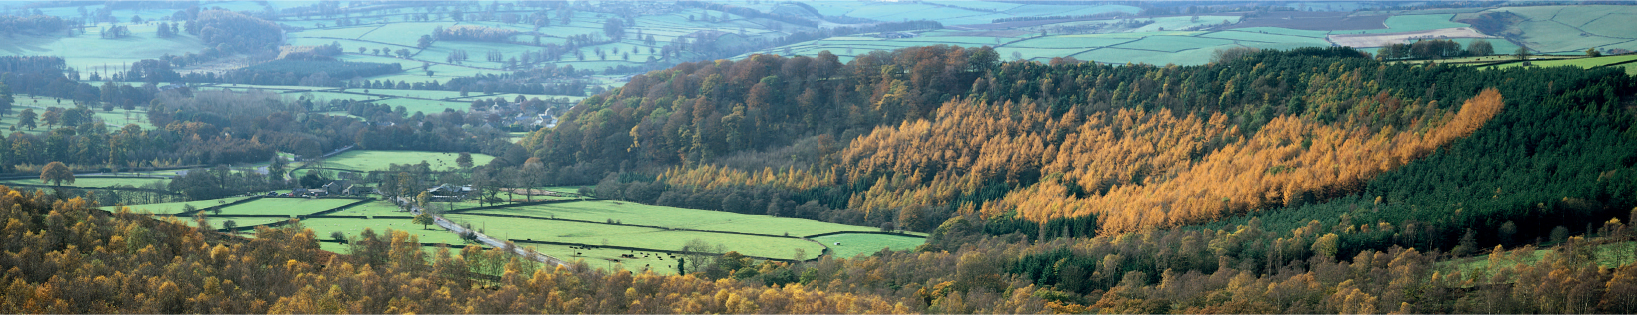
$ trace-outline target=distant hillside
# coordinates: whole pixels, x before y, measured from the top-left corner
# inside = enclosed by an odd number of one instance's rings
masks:
[[[1624,133],[1632,123],[1623,97],[1634,90],[1633,81],[1618,70],[1579,72],[1554,69],[1509,72],[1383,64],[1345,48],[1266,52],[1239,59],[1192,67],[1112,66],[1077,63],[996,62],[992,50],[934,46],[871,54],[842,65],[826,56],[786,58],[762,55],[745,60],[690,64],[635,77],[624,88],[587,99],[562,118],[561,126],[531,134],[522,144],[559,172],[546,175],[565,185],[598,183],[598,195],[673,206],[811,218],[865,225],[891,224],[924,232],[959,214],[979,213],[1003,233],[1075,228],[1070,235],[1104,234],[1206,223],[1243,214],[1312,205],[1343,197],[1377,199],[1387,203],[1461,208],[1462,200],[1436,200],[1409,188],[1511,180],[1428,178],[1418,174],[1477,171],[1455,166],[1404,174],[1398,170],[1461,156],[1485,161],[1510,144],[1535,146],[1539,137],[1583,139],[1530,149],[1508,162],[1546,153],[1580,161],[1590,169],[1573,174],[1527,165],[1522,172],[1564,180],[1597,172],[1626,177],[1637,153],[1602,155],[1579,148],[1580,143],[1625,146],[1629,140],[1590,140]],[[1449,248],[1465,224],[1480,218],[1491,228],[1509,219],[1524,224],[1536,202],[1551,208],[1565,196],[1598,201],[1565,204],[1573,219],[1531,220],[1533,234],[1632,207],[1637,190],[1617,182],[1593,181],[1594,189],[1555,185],[1506,188],[1539,191],[1544,195],[1514,195],[1514,202],[1467,210],[1452,217],[1380,216],[1386,222],[1430,222],[1428,238],[1392,239],[1361,235],[1380,246],[1395,243]],[[1565,106],[1606,113],[1607,122],[1526,118]],[[1538,124],[1525,135],[1495,137],[1521,124]],[[1614,129],[1602,131],[1577,127],[1607,125]],[[1582,129],[1591,134],[1549,136]],[[1009,219],[1034,223],[1012,227]]]

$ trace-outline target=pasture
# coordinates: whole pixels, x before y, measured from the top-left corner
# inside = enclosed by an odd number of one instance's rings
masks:
[[[221,205],[244,199],[249,197],[232,197],[220,199],[191,201],[185,202],[162,203],[138,205],[126,205],[132,213],[172,214],[181,213],[186,205],[191,205],[196,208],[203,208]],[[117,206],[105,206],[100,209],[111,211],[115,211]]]
[[[1589,68],[1636,60],[1637,60],[1637,54],[1629,54],[1627,55],[1609,56],[1590,58],[1567,58],[1548,60],[1531,60],[1531,66],[1538,67],[1547,67],[1570,66],[1585,68]],[[1510,63],[1486,67],[1486,69],[1505,68],[1519,67],[1523,65],[1521,62]],[[1629,63],[1622,65],[1617,65],[1614,67],[1627,66],[1632,65]]]
[[[1510,12],[1522,17],[1526,20],[1513,28],[1522,33],[1515,39],[1539,53],[1566,53],[1570,54],[1590,48],[1608,49],[1619,48],[1637,50],[1637,35],[1637,24],[1629,23],[1637,13],[1637,7],[1626,5],[1587,5],[1585,6],[1534,6],[1494,8],[1483,12]],[[1475,17],[1479,14],[1467,14],[1462,17]]]
[[[423,161],[428,162],[433,170],[453,169],[459,167],[455,160],[459,157],[458,153],[415,151],[383,151],[361,150],[351,150],[326,158],[323,166],[327,168],[361,171],[386,170],[390,164],[417,164]],[[471,154],[474,165],[484,165],[493,160],[493,156],[481,154]]]
[[[795,238],[760,236],[662,229],[656,228],[554,220],[533,220],[460,214],[450,214],[443,217],[461,224],[468,224],[494,238],[546,241],[583,244],[595,246],[618,246],[662,250],[679,250],[690,240],[699,239],[712,244],[726,244],[728,249],[745,255],[788,259],[794,257],[798,248],[812,256],[822,251],[824,247],[816,242]]]
[[[389,230],[404,231],[417,237],[421,243],[463,244],[464,242],[456,234],[444,230],[434,225],[423,229],[422,225],[412,223],[411,219],[367,219],[311,217],[300,221],[303,227],[313,230],[315,236],[321,239],[331,239],[330,235],[334,232],[341,232],[349,238],[355,237],[367,228],[379,235],[390,235],[385,233]]]
[[[884,248],[896,251],[913,249],[925,242],[925,238],[915,236],[862,233],[843,233],[812,238],[814,240],[820,242],[830,249],[830,255],[837,258],[850,258],[862,254],[866,255],[880,251]]]
[[[659,226],[671,228],[726,231],[773,235],[803,236],[836,231],[870,231],[874,228],[833,223],[804,219],[730,213],[726,212],[647,205],[622,201],[598,200],[478,210],[470,213],[501,214],[601,222],[612,220],[625,224]]]
[[[73,184],[64,183],[63,186],[88,187],[108,187],[118,185],[126,185],[134,187],[141,187],[153,183],[166,183],[169,179],[161,178],[129,177],[109,177],[77,176]],[[11,180],[0,180],[0,184],[9,185],[19,184],[32,185],[44,185],[40,179],[13,179]]]
[[[336,208],[357,201],[350,199],[318,199],[296,198],[263,198],[257,200],[222,208],[221,215],[306,215]]]

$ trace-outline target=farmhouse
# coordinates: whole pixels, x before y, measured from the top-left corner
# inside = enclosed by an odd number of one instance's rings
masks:
[[[444,202],[457,201],[461,201],[465,200],[467,196],[473,192],[472,186],[452,186],[448,184],[444,184],[426,190],[431,196],[433,201]]]

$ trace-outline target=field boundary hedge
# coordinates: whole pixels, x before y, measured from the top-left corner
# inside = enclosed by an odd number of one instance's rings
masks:
[[[201,211],[206,211],[223,208],[248,202],[264,198],[264,196],[255,196],[228,203],[209,207],[202,208],[192,211],[183,212],[171,215],[173,216],[178,217],[192,216]]]
[[[805,237],[782,235],[753,233],[729,231],[677,228],[649,225],[599,222],[586,220],[540,217],[519,215],[479,213],[465,213],[464,215],[517,218],[528,219],[564,221],[607,225],[626,226],[652,228],[670,231],[684,231],[729,234],[752,236],[786,238],[801,239]]]
[[[305,215],[298,216],[299,218],[303,218],[326,215],[330,213],[334,213],[366,203],[376,201],[376,198],[363,198],[351,203],[350,203],[334,208]],[[333,199],[351,199],[349,198],[330,198]]]
[[[685,254],[720,255],[719,253],[697,252],[693,252],[674,250],[667,250],[625,246],[607,245],[596,245],[579,243],[563,242],[541,241],[536,241],[528,239],[507,239],[514,243],[526,243],[548,245],[558,245],[579,246],[591,248],[601,248],[640,251],[674,254]],[[806,262],[815,261],[824,254],[818,256],[810,259],[800,261],[792,259],[776,258],[748,255],[743,256],[756,259],[787,262]],[[829,251],[829,247],[824,247],[823,253],[827,254]]]
[[[96,190],[130,191],[146,192],[173,195],[180,195],[182,194],[169,191],[143,188],[127,187],[94,187],[72,186],[56,186],[32,184],[17,184],[9,183],[4,186],[15,187],[23,187],[46,188],[63,189]]]
[[[811,235],[802,238],[812,238],[835,235],[842,234],[867,234],[890,235],[914,237],[925,239],[928,237],[898,232],[865,231],[839,231],[835,232],[829,232]]]
[[[556,200],[545,200],[533,202],[511,203],[512,204],[486,206],[471,208],[452,210],[443,211],[442,214],[459,214],[470,211],[498,209],[519,206],[528,206],[548,204],[584,201],[589,201],[602,200],[589,198],[584,200],[578,199]]]

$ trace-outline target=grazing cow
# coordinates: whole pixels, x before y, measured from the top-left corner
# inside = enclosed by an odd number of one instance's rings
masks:
[[[838,246],[842,244],[838,242],[837,242],[836,242],[833,244]]]

